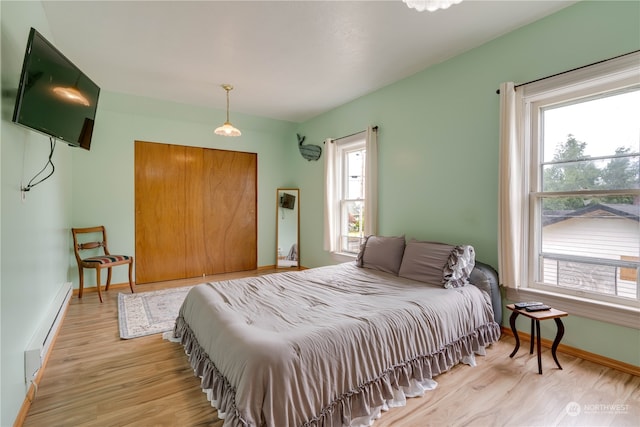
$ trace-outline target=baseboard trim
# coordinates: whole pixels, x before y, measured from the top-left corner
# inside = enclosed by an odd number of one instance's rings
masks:
[[[24,423],[31,405],[36,396],[38,387],[48,362],[51,352],[52,352],[58,337],[61,327],[57,328],[57,329],[45,356],[41,367],[37,373],[27,392],[26,396],[14,422],[13,427],[22,427]],[[60,325],[64,322],[71,299],[70,297],[64,307],[64,311]]]
[[[277,270],[277,272],[295,271],[308,269],[308,267],[302,266],[296,267],[298,268],[292,267],[287,267],[279,268],[275,265],[267,265],[269,266],[264,266],[258,267],[258,271],[265,270]]]
[[[23,425],[31,405],[35,397],[36,392],[36,388],[34,384],[38,383],[40,375],[44,368],[44,366],[37,375],[35,380],[31,384],[15,421],[12,427],[22,427]]]
[[[592,362],[636,376],[640,376],[640,367],[586,351],[560,343],[557,349],[558,352],[573,356]],[[530,341],[531,335],[518,330],[518,335],[521,340]],[[541,340],[541,345],[547,348],[552,348],[553,341],[543,338]],[[512,329],[502,326],[502,333],[514,337]]]
[[[125,288],[129,289],[129,284],[130,283],[126,282],[124,283],[110,284],[109,289],[120,289]],[[98,287],[95,286],[91,287],[85,287],[83,290],[83,294],[90,293],[97,293],[97,288]],[[73,291],[73,296],[78,296],[79,290],[80,289],[74,288]],[[104,284],[101,285],[101,289],[104,293]],[[135,282],[134,284],[134,290],[135,288]]]
[[[303,270],[308,269],[308,267],[302,266],[295,268],[277,268],[275,264],[273,265],[266,265],[257,267],[256,271],[260,271],[273,270],[278,272],[291,271]],[[120,289],[129,288],[129,282],[124,282],[122,283],[115,283],[110,285],[110,289]],[[97,293],[97,286],[92,286],[90,287],[85,287],[82,293]],[[79,289],[75,288],[77,289],[73,289],[73,296],[78,297]],[[175,279],[180,280],[194,279],[196,278],[187,278],[183,279]],[[232,272],[228,274],[239,273],[240,272]],[[137,289],[135,282],[134,284],[134,289]],[[104,284],[102,284],[102,290],[104,290]],[[216,277],[214,275],[206,277]],[[222,273],[223,275],[228,273]],[[144,284],[140,285],[144,287]]]

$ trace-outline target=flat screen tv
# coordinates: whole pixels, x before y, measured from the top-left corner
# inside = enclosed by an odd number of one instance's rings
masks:
[[[74,146],[90,149],[92,135],[100,88],[49,42],[35,29],[31,28],[28,39],[13,116],[14,122]]]

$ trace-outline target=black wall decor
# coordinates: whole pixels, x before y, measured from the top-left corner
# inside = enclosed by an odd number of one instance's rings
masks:
[[[320,158],[322,153],[322,149],[320,146],[307,144],[308,145],[303,145],[304,139],[305,141],[305,136],[301,136],[297,134],[298,143],[300,152],[303,158],[307,159],[309,161],[313,160],[316,161]]]

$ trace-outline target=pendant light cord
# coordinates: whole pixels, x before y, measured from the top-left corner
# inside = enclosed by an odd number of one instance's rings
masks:
[[[226,101],[227,106],[226,111],[226,122],[229,122],[229,89],[227,88],[225,88],[226,92]]]

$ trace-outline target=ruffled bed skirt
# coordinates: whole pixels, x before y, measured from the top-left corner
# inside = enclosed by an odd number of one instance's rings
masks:
[[[406,398],[422,396],[426,390],[433,390],[438,385],[432,378],[450,369],[458,363],[465,363],[475,367],[475,354],[484,355],[485,347],[500,339],[500,326],[493,322],[482,326],[470,334],[448,345],[436,353],[418,356],[384,372],[379,376],[340,396],[323,408],[316,416],[304,423],[302,427],[349,427],[370,426],[385,411],[392,407],[406,406]],[[224,420],[223,427],[246,427],[250,425],[239,413],[235,400],[236,390],[217,368],[197,341],[188,325],[181,316],[177,318],[174,330],[163,335],[165,339],[182,344],[196,376],[201,377],[201,386],[212,406],[217,408],[219,418]]]

